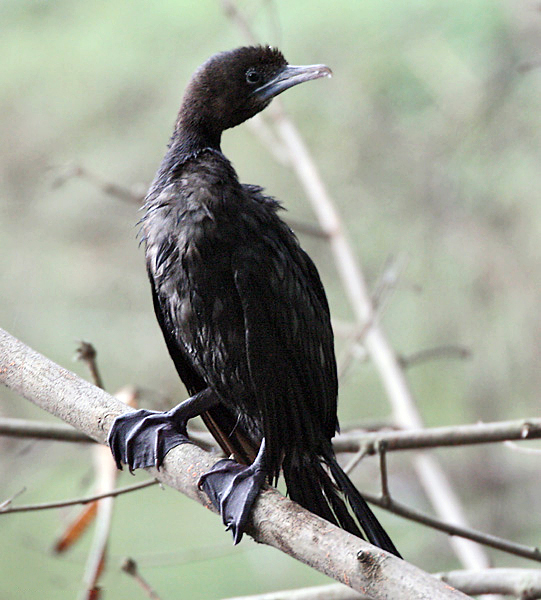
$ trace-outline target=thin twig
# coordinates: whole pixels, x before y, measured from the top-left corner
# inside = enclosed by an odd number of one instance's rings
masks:
[[[533,547],[520,544],[489,534],[467,527],[451,524],[411,508],[395,500],[391,497],[383,498],[377,495],[366,492],[362,492],[362,496],[368,501],[390,512],[440,531],[485,545],[507,553],[536,561],[541,563],[541,550],[537,547]]]
[[[391,502],[391,498],[389,489],[388,478],[386,455],[386,442],[382,440],[378,443],[377,448],[379,454],[380,462],[381,491],[381,497],[382,501],[387,502]]]
[[[10,497],[0,503],[0,512],[4,511],[9,510],[9,507],[15,499],[21,495],[26,491],[26,487],[24,487],[18,491]]]
[[[53,183],[53,187],[59,187],[64,184],[69,180],[75,178],[85,179],[105,194],[132,204],[141,204],[146,194],[146,186],[141,186],[127,187],[114,182],[109,181],[80,165],[67,165],[57,175]]]
[[[158,595],[150,585],[143,577],[139,572],[137,564],[135,560],[131,558],[126,558],[121,566],[122,571],[131,576],[143,590],[151,600],[160,600],[160,597]]]
[[[61,508],[79,504],[85,504],[110,497],[114,497],[158,484],[158,480],[151,480],[116,489],[109,492],[94,495],[86,497],[54,502],[17,506],[4,508],[0,510],[0,515],[5,514]]]
[[[426,349],[416,352],[408,356],[399,357],[399,360],[403,367],[408,368],[433,360],[452,358],[462,360],[469,358],[471,356],[471,352],[469,349],[462,346],[454,345],[445,345]]]
[[[289,217],[288,216],[285,220],[292,229],[297,233],[301,233],[312,237],[327,240],[327,234],[319,225],[296,220],[296,219]]]
[[[103,383],[96,361],[97,353],[94,347],[90,342],[80,341],[79,345],[76,350],[76,359],[85,362],[90,372],[93,384],[102,389],[105,389]]]
[[[251,44],[256,45],[257,43],[257,39],[250,25],[242,12],[238,8],[237,3],[233,0],[222,0],[223,9],[227,17],[234,22],[245,39]]]
[[[135,189],[113,182],[109,181],[81,166],[70,166],[55,180],[54,185],[57,187],[64,184],[69,178],[83,178],[103,193],[126,202],[140,205],[145,197],[145,193],[140,191],[139,186]],[[284,219],[293,230],[299,233],[322,239],[327,239],[327,233],[316,224],[300,221],[289,216]],[[276,148],[275,144],[280,144],[272,130],[262,119],[260,115],[256,115],[250,122],[252,130],[272,147]],[[94,351],[92,345],[82,341],[76,358],[87,361],[88,357],[86,354],[87,350]],[[283,150],[277,149],[275,159],[282,163],[287,162]]]
[[[344,468],[344,472],[347,474],[350,474],[362,460],[362,459],[368,455],[368,447],[361,445],[358,451],[350,461]]]
[[[520,446],[516,443],[511,441],[505,441],[504,446],[514,451],[519,453],[538,456],[541,455],[541,448],[525,448]]]
[[[384,308],[389,302],[392,292],[394,292],[407,266],[407,259],[403,256],[390,257],[386,262],[385,266],[372,294],[372,305],[379,314],[380,318]]]
[[[371,600],[368,596],[356,592],[344,585],[340,584],[330,584],[291,590],[284,590],[268,593],[245,596],[241,596],[229,597],[223,600]]]
[[[383,318],[385,310],[389,304],[390,297],[395,288],[401,274],[405,267],[405,262],[402,258],[401,260],[389,260],[376,286],[372,297],[373,309],[371,319],[356,327],[352,335],[348,341],[348,346],[338,362],[338,375],[340,379],[344,377],[354,361],[361,354],[363,359],[368,356],[366,349],[361,344],[368,331],[378,322]]]
[[[98,585],[106,564],[115,498],[110,495],[97,501],[97,512],[92,544],[86,561],[83,579],[83,591],[80,599],[86,600],[90,597],[94,590],[99,589]],[[114,488],[118,475],[118,471],[108,448],[100,445],[93,448],[93,452],[96,466],[96,485],[98,490],[102,490],[107,493]]]

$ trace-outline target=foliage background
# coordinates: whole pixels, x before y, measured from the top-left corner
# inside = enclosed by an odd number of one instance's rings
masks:
[[[457,343],[472,350],[469,360],[429,362],[408,370],[409,381],[429,426],[523,417],[539,413],[541,315],[539,310],[541,149],[541,13],[535,1],[455,0],[410,0],[406,2],[276,0],[244,3],[262,40],[280,46],[292,63],[324,62],[333,68],[335,78],[302,86],[284,96],[319,165],[344,218],[359,257],[373,286],[391,256],[407,257],[408,265],[384,315],[384,326],[397,352],[405,356],[432,346]],[[75,163],[118,183],[146,187],[162,157],[186,81],[195,67],[214,52],[245,43],[216,0],[90,1],[0,0],[0,325],[50,358],[86,376],[83,365],[70,362],[78,338],[94,342],[108,391],[130,382],[160,392],[175,403],[185,395],[172,368],[153,315],[141,251],[136,242],[137,207],[108,197],[77,178],[58,188],[52,183],[66,163]],[[108,574],[104,579],[107,597],[143,597],[117,567],[122,557],[132,555],[164,599],[182,596],[207,600],[325,582],[325,578],[270,549],[245,541],[235,549],[214,516],[170,490],[151,489],[117,500]],[[538,457],[492,446],[438,451],[475,527],[525,543],[537,544],[540,532]],[[0,595],[7,600],[24,597],[73,598],[79,589],[88,540],[63,559],[50,555],[52,541],[71,513],[56,511],[0,517]],[[0,501],[25,486],[24,503],[86,494],[91,476],[89,449],[52,443],[0,439]],[[286,204],[292,218],[315,221],[292,174],[275,164],[245,126],[224,135],[224,148],[244,181],[260,183]],[[359,361],[342,383],[340,403],[341,424],[387,419],[389,407],[372,365]],[[379,512],[405,557],[429,571],[459,566],[442,535]],[[350,317],[325,243],[301,238],[319,266],[337,319]],[[404,502],[428,509],[410,470],[407,453],[390,458],[392,492]],[[0,389],[0,415],[48,419],[22,399]],[[377,466],[368,459],[358,471],[359,487],[377,489]],[[529,565],[494,551],[495,565]]]

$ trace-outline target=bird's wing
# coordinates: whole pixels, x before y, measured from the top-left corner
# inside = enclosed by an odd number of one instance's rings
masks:
[[[227,456],[234,455],[237,461],[247,465],[253,461],[257,453],[258,445],[237,422],[237,417],[226,407],[222,405],[217,405],[201,415],[203,421],[222,449]],[[189,393],[192,395],[206,388],[207,384],[197,371],[190,356],[186,351],[182,343],[174,334],[175,328],[170,319],[171,309],[165,305],[171,300],[167,297],[162,298],[158,295],[153,277],[149,272],[155,313],[163,333],[167,347],[180,377]]]
[[[232,257],[232,269],[244,316],[246,353],[251,382],[264,423],[263,428],[266,437],[269,460],[274,469],[281,461],[280,451],[291,443],[316,449],[322,435],[330,440],[337,426],[336,413],[337,380],[333,338],[327,301],[316,269],[311,260],[294,241],[286,244],[267,238],[237,250]]]

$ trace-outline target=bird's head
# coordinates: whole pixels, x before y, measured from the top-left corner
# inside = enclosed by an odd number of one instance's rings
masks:
[[[223,130],[233,127],[252,117],[266,107],[274,97],[289,88],[303,82],[331,75],[331,71],[326,65],[295,66],[289,65],[280,51],[276,48],[260,46],[250,46],[216,54],[206,61],[194,74],[187,88],[179,115],[179,125],[186,129],[199,128],[205,135],[218,138]]]

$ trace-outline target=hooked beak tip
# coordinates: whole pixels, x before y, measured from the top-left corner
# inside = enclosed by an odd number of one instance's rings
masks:
[[[332,77],[332,71],[327,65],[315,65],[301,66],[287,65],[276,77],[253,92],[262,100],[267,101],[286,90],[300,83],[324,77]]]

